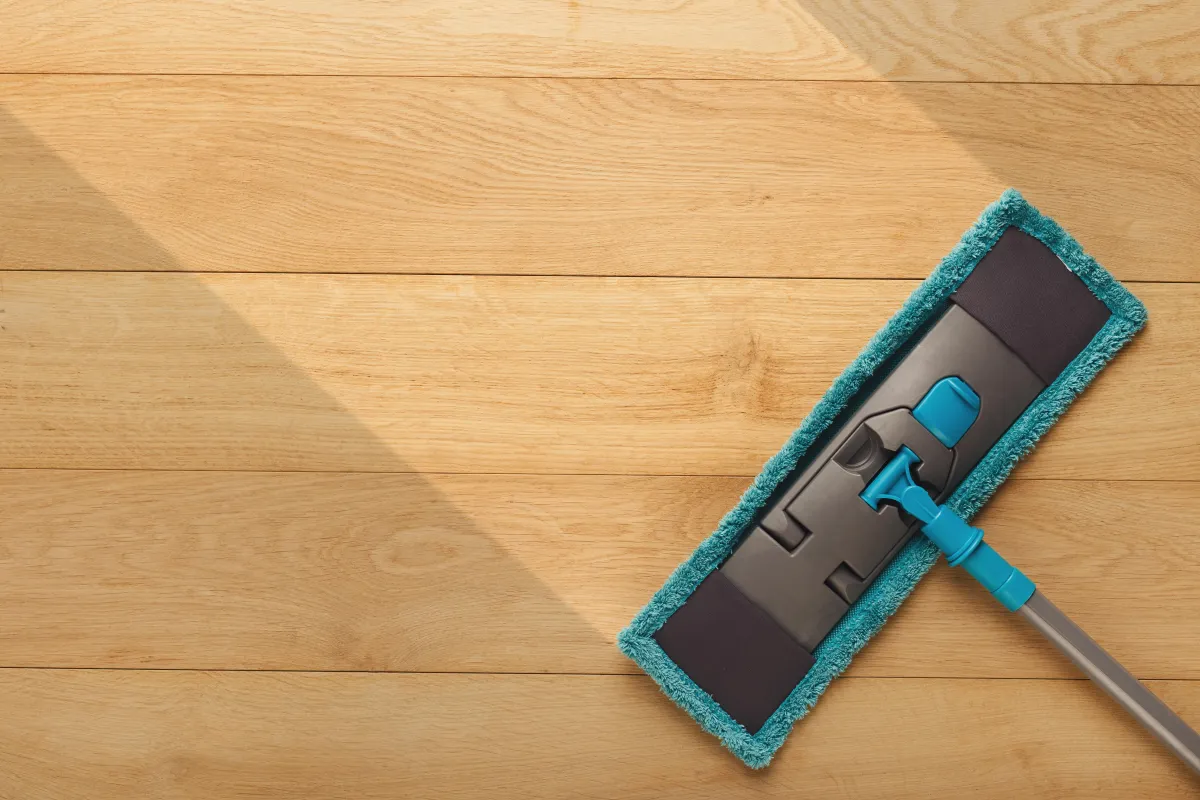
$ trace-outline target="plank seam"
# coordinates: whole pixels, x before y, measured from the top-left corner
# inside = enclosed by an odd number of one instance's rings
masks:
[[[225,78],[315,78],[354,79],[475,80],[518,81],[541,80],[570,81],[626,81],[763,83],[818,84],[842,84],[846,85],[879,84],[929,85],[938,86],[1041,86],[1123,88],[1197,88],[1200,83],[1156,82],[1030,81],[1004,80],[939,80],[868,78],[864,79],[830,78],[760,78],[707,76],[675,77],[659,75],[591,75],[513,74],[497,75],[479,74],[403,73],[355,73],[227,72],[157,72],[111,71],[80,72],[66,71],[0,71],[0,77],[84,77],[185,78],[202,77]]]

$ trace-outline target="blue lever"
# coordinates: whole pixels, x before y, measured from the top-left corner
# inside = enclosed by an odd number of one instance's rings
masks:
[[[911,469],[919,460],[915,453],[905,445],[879,472],[860,496],[873,509],[878,510],[880,501],[891,500],[923,523],[922,530],[946,556],[950,566],[962,566],[1010,611],[1016,611],[1026,603],[1035,591],[1035,585],[1021,571],[1010,564],[983,540],[983,531],[969,525],[945,505],[937,505],[926,491],[913,480]]]
[[[977,419],[981,408],[981,400],[973,388],[959,377],[946,377],[934,384],[924,397],[913,409],[913,417],[936,437],[947,448],[953,448]]]

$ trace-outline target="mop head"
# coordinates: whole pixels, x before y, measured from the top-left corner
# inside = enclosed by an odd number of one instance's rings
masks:
[[[945,504],[968,520],[983,505],[1021,459],[1122,346],[1130,340],[1146,321],[1145,307],[1080,247],[1061,227],[1029,204],[1012,188],[986,209],[955,247],[837,379],[714,532],[682,563],[618,638],[619,648],[657,682],[662,691],[751,768],[766,767],[797,721],[809,711],[832,680],[844,671],[856,653],[874,636],[935,562],[939,550],[922,534],[910,540],[813,651],[814,665],[754,734],[741,725],[668,656],[653,636],[703,581],[727,559],[776,488],[793,472],[822,432],[832,425],[877,371],[946,306],[946,301],[1011,225],[1044,243],[1112,313],[1090,342],[1038,396],[960,484]]]

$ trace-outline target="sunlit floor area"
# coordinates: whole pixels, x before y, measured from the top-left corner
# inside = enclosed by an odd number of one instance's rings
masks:
[[[990,540],[1186,720],[1200,726],[1200,12],[1190,3],[1102,2],[491,0],[259,0],[17,0],[4,5],[0,46],[0,798],[16,800],[259,800],[890,798],[1191,798],[1200,783],[1052,649],[963,576],[940,563],[762,772],[744,768],[616,650],[616,634],[731,507],[828,386],[988,205],[1009,185],[1058,221],[1149,307],[1150,325],[1098,378],[978,517]]]

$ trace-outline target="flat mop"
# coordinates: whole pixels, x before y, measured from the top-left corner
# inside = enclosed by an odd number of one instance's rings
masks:
[[[1011,189],[993,204],[836,381],[720,525],[673,574],[618,638],[621,650],[656,680],[664,692],[749,766],[765,767],[793,727],[898,607],[940,554],[970,572],[1006,609],[1019,613],[1192,768],[1200,773],[1200,737],[1042,595],[1024,574],[1009,564],[967,522],[1080,392],[1146,321],[1145,307],[1052,222]]]

